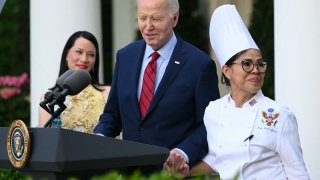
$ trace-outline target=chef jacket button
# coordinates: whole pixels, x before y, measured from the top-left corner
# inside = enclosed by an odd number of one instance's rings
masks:
[[[223,127],[223,124],[220,124],[220,127]]]
[[[222,145],[220,145],[217,147],[222,148]]]

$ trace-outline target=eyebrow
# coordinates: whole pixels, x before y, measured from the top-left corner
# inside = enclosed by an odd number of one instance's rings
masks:
[[[252,61],[253,63],[253,60],[248,58],[244,58],[246,59],[242,59],[242,61]],[[258,62],[266,62],[261,58],[259,59],[255,60]]]

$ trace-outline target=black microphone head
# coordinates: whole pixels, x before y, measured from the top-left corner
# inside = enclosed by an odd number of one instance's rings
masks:
[[[65,72],[56,80],[56,83],[54,87],[48,89],[51,91],[49,91],[45,94],[44,99],[40,104],[40,106],[44,108],[45,110],[46,108],[46,104],[52,101],[54,97],[54,96],[58,95],[56,93],[60,92],[64,89],[63,84],[64,80],[68,77],[73,73],[74,73],[74,70],[69,70]]]
[[[76,71],[74,70],[68,70],[62,74],[57,80],[56,83],[56,87],[60,88],[61,91],[63,88],[63,84],[66,78],[67,78]]]
[[[63,85],[64,88],[68,89],[68,94],[71,95],[75,95],[79,93],[90,84],[91,80],[91,76],[90,76],[89,72],[88,72],[84,70],[75,70],[69,77],[64,80]]]

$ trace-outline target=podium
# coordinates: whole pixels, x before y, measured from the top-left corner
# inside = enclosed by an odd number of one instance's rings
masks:
[[[31,144],[29,160],[23,168],[19,169],[23,175],[31,176],[34,179],[66,179],[69,177],[76,177],[80,179],[90,179],[91,176],[103,174],[109,170],[132,166],[154,165],[164,163],[169,154],[169,150],[167,148],[118,139],[79,132],[66,129],[56,128],[28,128]],[[12,169],[16,169],[10,162],[7,151],[7,138],[8,128],[0,127],[0,168]]]

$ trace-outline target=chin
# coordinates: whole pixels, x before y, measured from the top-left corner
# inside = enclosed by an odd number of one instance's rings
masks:
[[[261,88],[257,88],[259,89],[253,89],[252,92],[254,94],[258,93]]]
[[[258,91],[259,93],[259,91],[261,88],[261,86],[252,86],[254,87],[249,87],[251,88],[247,90],[253,94],[256,94]]]

